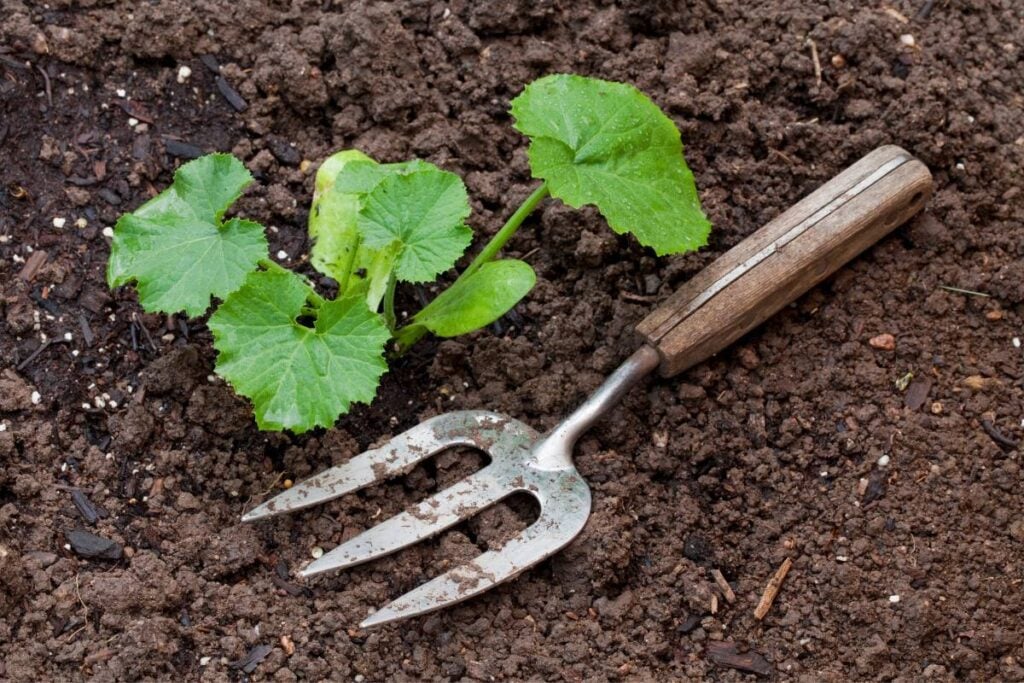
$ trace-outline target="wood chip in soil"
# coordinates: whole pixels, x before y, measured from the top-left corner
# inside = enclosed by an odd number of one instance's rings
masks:
[[[273,647],[265,644],[254,646],[242,659],[228,663],[231,668],[239,669],[247,674],[252,673],[265,658],[273,651]]]
[[[707,654],[709,659],[718,665],[762,676],[770,676],[772,672],[771,664],[759,653],[754,651],[739,652],[736,643],[728,641],[709,641],[707,648]]]
[[[123,548],[119,543],[84,530],[73,530],[65,534],[73,552],[84,558],[93,559],[120,560],[123,555]]]

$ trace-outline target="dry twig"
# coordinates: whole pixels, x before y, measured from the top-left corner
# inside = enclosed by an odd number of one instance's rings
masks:
[[[773,603],[789,570],[792,565],[792,560],[787,557],[768,583],[756,608],[755,607],[754,615],[757,620],[762,620],[770,610]]]
[[[713,579],[721,590],[725,599],[729,603],[735,602],[736,597],[734,592],[729,584],[720,570],[714,568],[711,572]]]

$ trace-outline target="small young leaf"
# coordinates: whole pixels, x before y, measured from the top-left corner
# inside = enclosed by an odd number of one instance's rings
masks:
[[[337,178],[336,186],[341,192],[360,194],[365,194],[373,190],[379,182],[389,175],[406,175],[420,170],[431,169],[437,169],[434,165],[419,159],[414,159],[408,161],[395,163],[381,164],[372,161],[355,163],[348,167],[345,173]]]
[[[367,269],[367,277],[371,279],[370,306],[376,310],[395,261],[396,250],[390,255],[361,243],[361,235],[356,223],[363,198],[386,176],[407,174],[418,170],[437,167],[420,160],[381,165],[360,151],[352,149],[339,152],[328,158],[317,173],[315,194],[309,217],[309,234],[314,240],[310,261],[317,270],[333,278],[346,290],[356,279],[351,277],[354,269]]]
[[[380,316],[369,309],[362,295],[329,301],[321,300],[298,275],[285,271],[258,271],[249,275],[243,286],[229,297],[210,318],[209,324],[218,354],[216,370],[241,394],[252,400],[257,421],[261,429],[302,432],[318,426],[329,426],[355,402],[370,402],[374,396],[380,377],[387,367],[382,355],[389,333]],[[299,323],[301,316],[313,317],[311,327]]]
[[[190,317],[205,313],[213,296],[223,298],[241,286],[247,274],[255,269],[259,260],[268,256],[267,242],[260,224],[240,219],[222,220],[225,212],[251,181],[251,177],[240,161],[227,154],[212,154],[194,160],[178,168],[171,186],[133,212],[122,216],[116,224],[107,271],[107,282],[112,288],[135,280],[140,303],[146,311],[172,313],[184,310]]]
[[[536,282],[536,276],[531,266],[524,261],[509,259],[486,263],[470,276],[457,281],[415,315],[411,324],[423,326],[440,337],[453,337],[479,329],[493,322],[508,311],[530,291]]]
[[[314,242],[311,251],[311,264],[320,272],[335,280],[344,287],[356,261],[359,242],[356,220],[360,205],[360,195],[338,190],[336,180],[347,169],[362,165],[377,166],[376,162],[359,150],[352,149],[339,152],[326,159],[318,170],[315,183],[315,190],[308,221],[308,231]]]
[[[381,179],[373,189],[364,196],[357,223],[366,245],[373,249],[382,249],[397,241],[400,245],[395,271],[400,280],[408,282],[427,282],[438,274],[452,267],[471,241],[472,231],[463,223],[470,212],[465,186],[458,176],[424,163],[422,168],[407,174],[390,174]]]
[[[693,177],[683,158],[679,132],[671,120],[642,93],[630,85],[571,75],[551,75],[530,83],[512,102],[511,112],[516,119],[515,127],[531,139],[528,154],[534,177],[546,180],[553,196],[576,208],[594,203],[613,229],[618,233],[630,232],[659,255],[693,250],[705,244],[711,226],[701,211]]]

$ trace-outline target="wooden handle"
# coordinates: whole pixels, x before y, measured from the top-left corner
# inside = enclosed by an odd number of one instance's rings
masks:
[[[661,353],[660,373],[664,376],[675,375],[725,348],[811,288],[918,211],[931,193],[931,174],[925,165],[897,146],[886,146],[876,149],[727,252],[685,284],[639,324],[636,330]]]

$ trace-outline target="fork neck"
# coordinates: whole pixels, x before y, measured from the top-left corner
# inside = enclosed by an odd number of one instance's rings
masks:
[[[657,367],[661,360],[659,352],[648,344],[644,344],[616,369],[588,399],[540,440],[534,450],[534,461],[541,469],[567,469],[572,467],[572,450],[578,438],[623,397],[628,391]]]

